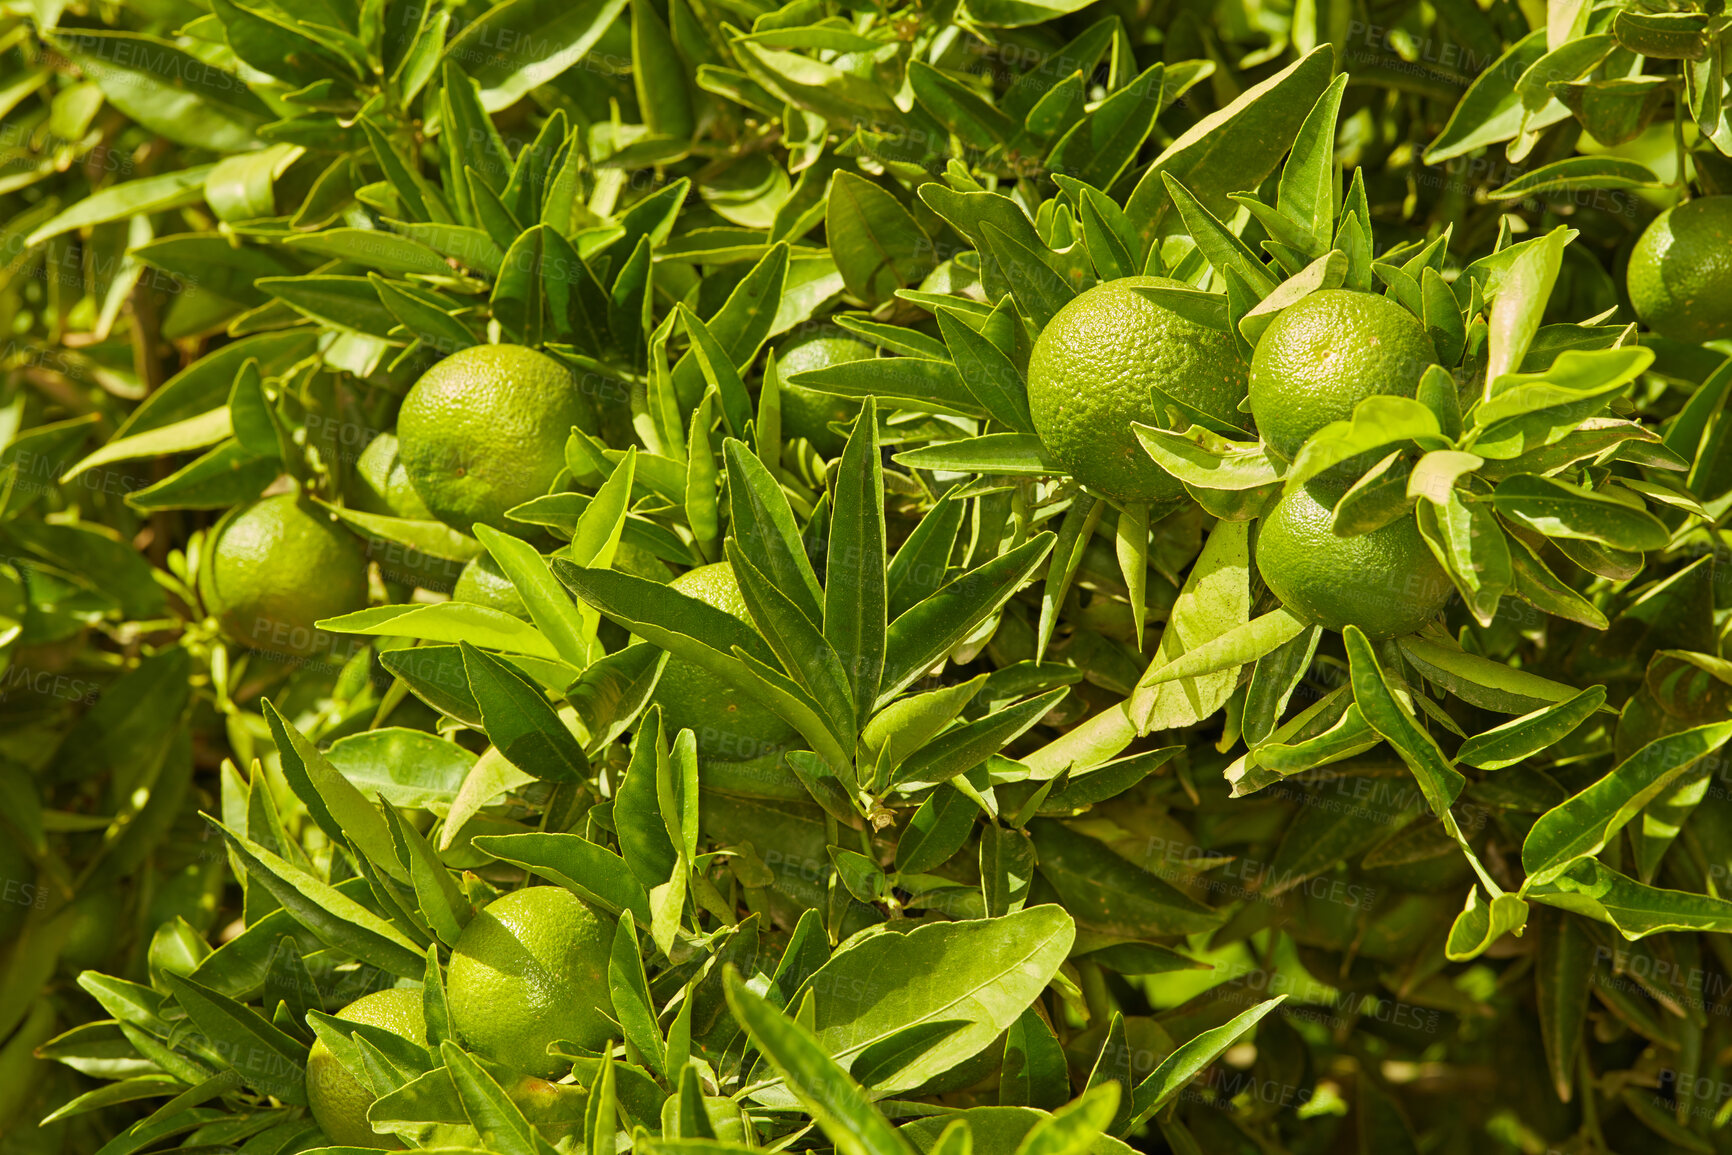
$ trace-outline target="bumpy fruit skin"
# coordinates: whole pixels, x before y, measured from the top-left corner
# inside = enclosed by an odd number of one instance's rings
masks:
[[[322,1041],[315,1041],[309,1052],[305,1075],[309,1107],[314,1117],[334,1145],[395,1150],[403,1146],[392,1136],[374,1133],[365,1115],[376,1097],[348,1071]],[[383,1028],[419,1044],[425,1044],[424,1008],[420,991],[404,988],[389,988],[361,997],[336,1013],[337,1019]]]
[[[613,935],[613,924],[563,887],[537,886],[510,893],[483,908],[465,927],[454,946],[447,979],[447,996],[452,1022],[463,1042],[476,1052],[507,1067],[542,1078],[553,1078],[565,1064],[547,1053],[548,1044],[565,1039],[584,1049],[594,1049],[618,1034],[607,1013],[610,1003],[607,969]]]
[[[1695,343],[1732,337],[1732,196],[1701,197],[1663,211],[1640,236],[1631,252],[1626,283],[1631,302],[1642,322],[1657,333],[1676,340]]]
[[[527,608],[516,588],[489,554],[481,554],[466,564],[460,574],[452,593],[452,600],[485,606],[507,613],[524,620],[531,620]]]
[[[1032,419],[1043,444],[1079,482],[1117,502],[1163,501],[1183,494],[1183,486],[1150,459],[1131,429],[1132,421],[1166,428],[1173,422],[1151,394],[1152,386],[1224,423],[1242,427],[1247,420],[1237,407],[1246,395],[1247,368],[1229,335],[1187,319],[1135,292],[1136,286],[1186,287],[1167,278],[1137,276],[1117,279],[1088,289],[1058,311],[1036,339],[1028,365],[1028,394]]]
[[[365,609],[368,596],[367,559],[364,544],[325,514],[287,493],[261,499],[220,525],[208,567],[201,577],[201,597],[229,640],[264,652],[304,656],[330,649],[335,637],[314,627],[316,621]]]
[[[395,434],[387,432],[377,436],[356,459],[354,483],[347,495],[348,504],[363,512],[415,520],[432,520],[432,515],[414,488],[400,458],[399,440]]]
[[[1453,591],[1452,583],[1424,541],[1411,513],[1371,532],[1351,537],[1336,536],[1329,525],[1338,490],[1313,483],[1281,498],[1258,522],[1255,558],[1263,580],[1287,610],[1308,623],[1338,631],[1353,623],[1375,640],[1415,633],[1445,607]]]
[[[507,530],[506,510],[545,494],[564,466],[564,448],[573,426],[594,434],[598,426],[595,411],[574,375],[553,359],[521,345],[488,345],[461,350],[434,365],[411,388],[400,407],[397,430],[401,459],[413,486],[434,517],[468,533],[476,522]]]
[[[876,356],[876,348],[834,326],[823,326],[784,344],[776,350],[776,363],[780,381],[781,426],[784,439],[804,437],[822,457],[831,458],[839,456],[845,445],[845,437],[828,428],[830,422],[851,423],[860,411],[860,400],[790,384],[791,376],[847,362],[870,359]]]
[[[1348,419],[1359,402],[1373,395],[1414,396],[1425,369],[1436,361],[1435,349],[1422,323],[1393,299],[1369,293],[1346,290],[1325,290],[1312,293],[1278,314],[1260,337],[1251,362],[1249,378],[1250,406],[1266,446],[1283,459],[1292,460],[1310,435],[1331,422]]]
[[[653,696],[661,707],[664,732],[671,735],[686,727],[694,731],[699,757],[727,761],[739,761],[774,752],[797,738],[797,732],[766,706],[707,671],[677,656],[670,657]],[[730,564],[721,562],[692,569],[671,581],[671,587],[744,621],[751,620]]]

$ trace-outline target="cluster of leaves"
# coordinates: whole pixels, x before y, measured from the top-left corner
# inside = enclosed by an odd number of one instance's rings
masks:
[[[876,11],[820,3],[314,4],[219,0],[84,11],[49,2],[7,19],[5,301],[12,322],[4,451],[5,826],[29,860],[2,881],[20,924],[0,963],[0,1150],[306,1150],[326,1142],[305,1109],[304,1064],[316,1039],[378,1096],[370,1119],[405,1143],[442,1150],[1012,1152],[1722,1149],[1729,1038],[1724,747],[1732,698],[1717,561],[1731,491],[1724,414],[1732,361],[1621,324],[1604,254],[1629,227],[1597,212],[1501,214],[1472,195],[1486,182],[1506,201],[1659,180],[1570,148],[1634,140],[1675,91],[1710,145],[1721,141],[1720,15],[1570,5],[1533,30],[1516,6],[1416,5],[1370,24],[1344,4],[1236,8],[1232,22],[1005,0]],[[1171,420],[1137,434],[1188,496],[1163,507],[1118,506],[1079,487],[1043,451],[1028,412],[1026,358],[1045,321],[1091,284],[1147,271],[1190,286],[1149,292],[1251,352],[1274,314],[1318,288],[1384,291],[1423,320],[1440,356],[1414,399],[1374,398],[1283,464],[1255,438],[1156,392]],[[511,511],[514,534],[353,509],[354,459],[420,372],[454,350],[500,340],[545,348],[598,403],[601,432],[573,434],[555,491]],[[444,1010],[444,962],[475,910],[528,880],[569,888],[616,921],[607,993],[618,1045],[560,1050],[572,1077],[532,1081],[465,1051]],[[1442,626],[1385,645],[1306,627],[1266,597],[1250,554],[1257,515],[1280,493],[1325,469],[1375,459],[1333,512],[1344,533],[1413,515],[1462,596]],[[377,604],[324,626],[358,643],[345,661],[298,662],[232,647],[203,614],[196,583],[213,516],[289,484],[321,503],[370,549]],[[704,759],[652,702],[670,654],[764,702],[793,726],[800,748]],[[424,991],[427,1046],[331,1017],[359,995],[401,982]],[[835,459],[781,430],[791,388],[860,400]],[[821,324],[857,335],[881,355],[783,377],[777,346]],[[433,597],[485,552],[518,590],[527,619]],[[1434,180],[1411,157],[1431,137],[1430,162],[1505,142],[1529,177]],[[749,610],[744,622],[667,587],[674,572],[726,559]],[[1406,57],[1433,40],[1501,57],[1469,86]],[[1692,141],[1676,172],[1716,189],[1714,152]],[[724,1113],[745,1118],[749,1145],[715,1138]]]

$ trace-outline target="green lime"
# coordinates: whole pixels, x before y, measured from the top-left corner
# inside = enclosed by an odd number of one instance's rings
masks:
[[[765,705],[702,668],[676,656],[669,658],[653,697],[662,709],[664,731],[671,735],[686,727],[693,731],[700,757],[729,761],[749,759],[782,748],[795,739],[798,733]],[[751,620],[730,564],[722,562],[695,568],[673,579],[671,587],[744,621]]]
[[[336,1057],[321,1041],[313,1042],[306,1064],[306,1091],[311,1112],[333,1145],[383,1149],[399,1149],[403,1146],[392,1136],[374,1133],[366,1114],[376,1097]],[[421,991],[408,988],[388,988],[359,998],[336,1013],[337,1019],[382,1028],[418,1044],[425,1044],[425,1020]]]
[[[368,598],[367,559],[364,544],[324,513],[289,493],[264,498],[220,523],[200,589],[207,610],[217,617],[225,635],[232,641],[262,651],[303,656],[330,649],[336,637],[314,627],[314,622],[364,609]]]
[[[467,348],[435,364],[411,387],[400,409],[397,428],[402,462],[415,489],[435,517],[467,533],[476,522],[506,530],[505,511],[546,493],[564,466],[564,447],[574,426],[592,434],[598,428],[594,408],[573,374],[552,358],[520,345],[492,345]]]
[[[1663,211],[1639,237],[1630,255],[1626,283],[1631,302],[1642,321],[1655,332],[1676,340],[1695,343],[1732,337],[1732,196],[1711,196],[1694,199]]]
[[[487,606],[527,621],[530,616],[521,596],[514,585],[489,554],[483,553],[466,564],[461,572],[451,595],[454,601]]]
[[[363,512],[415,520],[430,520],[433,516],[414,488],[401,461],[397,435],[387,432],[379,435],[364,449],[356,461],[354,482],[348,504]]]
[[[831,458],[840,456],[847,437],[828,428],[831,422],[851,424],[859,412],[860,400],[789,384],[792,375],[826,368],[836,364],[874,358],[876,348],[836,326],[818,326],[777,348],[774,353],[780,382],[781,426],[784,439],[805,438],[822,457]]]
[[[1279,313],[1263,332],[1252,359],[1249,380],[1250,407],[1267,448],[1290,461],[1314,432],[1331,422],[1348,419],[1359,402],[1373,395],[1414,396],[1421,376],[1437,357],[1423,324],[1395,300],[1374,294],[1345,290],[1324,290],[1312,293]]]
[[[1033,423],[1045,447],[1082,483],[1113,500],[1123,502],[1159,501],[1179,496],[1184,488],[1147,455],[1131,428],[1132,421],[1166,428],[1172,424],[1167,404],[1157,402],[1151,391],[1157,387],[1171,398],[1226,424],[1243,425],[1246,420],[1237,407],[1246,394],[1246,367],[1230,335],[1187,318],[1139,294],[1136,287],[1186,287],[1168,278],[1137,276],[1108,281],[1080,294],[1057,312],[1035,341],[1028,367],[1028,396]]]
[[[1315,482],[1281,498],[1259,521],[1256,543],[1256,561],[1263,580],[1287,610],[1308,623],[1339,631],[1348,624],[1358,625],[1370,638],[1381,639],[1411,634],[1433,619],[1445,606],[1453,592],[1453,585],[1421,536],[1415,517],[1409,513],[1371,532],[1350,537],[1336,536],[1331,527],[1332,505],[1339,492]]]
[[[562,1039],[591,1051],[618,1033],[608,1016],[611,1005],[607,970],[613,935],[613,924],[563,887],[537,886],[510,893],[488,905],[471,919],[454,945],[448,973],[448,1003],[454,1027],[469,1048],[501,1065],[544,1078],[553,1077],[565,1064],[548,1054],[548,1045]]]

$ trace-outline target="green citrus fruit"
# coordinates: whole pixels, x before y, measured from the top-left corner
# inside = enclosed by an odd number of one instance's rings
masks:
[[[1136,286],[1186,287],[1165,277],[1119,278],[1090,288],[1060,309],[1036,339],[1028,366],[1028,395],[1033,423],[1045,447],[1081,482],[1111,499],[1124,502],[1166,500],[1183,493],[1182,486],[1147,455],[1131,430],[1131,422],[1167,427],[1172,423],[1165,406],[1150,395],[1153,387],[1219,421],[1239,426],[1246,420],[1237,407],[1246,394],[1246,368],[1229,335],[1187,318],[1136,293]]]
[[[314,1117],[334,1145],[398,1150],[402,1145],[392,1136],[374,1133],[366,1115],[376,1097],[353,1075],[321,1041],[313,1042],[306,1065],[306,1087],[309,1106]],[[337,1019],[385,1029],[416,1043],[425,1044],[425,1021],[421,991],[407,988],[388,988],[359,998],[336,1013]]]
[[[573,425],[593,434],[598,426],[595,411],[572,373],[552,358],[520,345],[492,345],[467,348],[437,363],[412,386],[399,411],[397,430],[402,461],[415,490],[435,517],[467,533],[475,522],[506,529],[506,510],[545,494],[564,466],[564,449]]]
[[[1373,294],[1346,290],[1324,290],[1309,294],[1277,315],[1259,339],[1249,370],[1250,407],[1267,448],[1290,461],[1313,432],[1332,422],[1349,418],[1358,402],[1374,395],[1414,396],[1425,369],[1437,360],[1433,345],[1422,323],[1393,299]]]
[[[1691,200],[1662,212],[1641,235],[1630,254],[1626,283],[1631,301],[1641,320],[1657,333],[1681,341],[1696,343],[1732,337],[1732,196],[1709,196]]]
[[[316,621],[366,608],[368,592],[367,559],[363,543],[318,509],[287,493],[261,499],[219,525],[200,590],[207,609],[217,617],[225,635],[235,642],[258,650],[302,656],[329,649],[336,638],[313,627]]]
[[[805,438],[821,456],[828,458],[840,456],[847,437],[830,429],[829,423],[851,424],[859,412],[860,400],[787,383],[793,375],[825,368],[837,364],[876,357],[876,348],[835,326],[820,326],[776,349],[776,363],[780,382],[781,426],[784,439]]]
[[[797,736],[796,731],[766,706],[702,668],[676,656],[668,659],[653,699],[662,707],[664,732],[671,735],[686,727],[693,730],[701,757],[730,761],[749,759],[785,746]],[[730,564],[723,562],[695,568],[672,580],[671,587],[744,621],[751,620]]]
[[[414,488],[400,458],[399,442],[395,433],[382,433],[369,443],[356,460],[354,485],[349,497],[349,505],[364,512],[416,520],[430,520],[433,516]]]
[[[1442,610],[1453,592],[1453,585],[1421,536],[1415,517],[1409,513],[1371,532],[1350,537],[1336,536],[1331,527],[1332,505],[1340,492],[1315,482],[1281,498],[1259,521],[1255,557],[1263,580],[1287,610],[1308,623],[1339,631],[1350,623],[1375,640],[1416,632]]]
[[[537,886],[513,892],[489,904],[468,923],[455,944],[448,973],[448,1001],[453,1025],[470,1049],[502,1065],[543,1078],[554,1076],[564,1065],[547,1053],[548,1044],[565,1039],[584,1049],[596,1049],[618,1032],[607,1016],[611,1005],[607,970],[613,935],[612,923],[563,887]]]
[[[527,621],[530,616],[520,594],[492,557],[484,553],[469,561],[461,572],[452,593],[453,601],[488,606]]]

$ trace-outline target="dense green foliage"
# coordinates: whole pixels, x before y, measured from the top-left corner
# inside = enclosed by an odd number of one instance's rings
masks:
[[[1732,19],[1709,4],[985,1],[850,6],[836,0],[125,0],[0,6],[0,807],[0,1155],[168,1150],[286,1155],[346,1142],[504,1155],[830,1151],[845,1155],[1732,1152],[1731,599],[1720,573],[1732,500],[1732,373],[1724,197],[1732,193]]]

